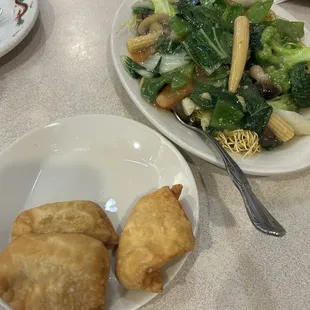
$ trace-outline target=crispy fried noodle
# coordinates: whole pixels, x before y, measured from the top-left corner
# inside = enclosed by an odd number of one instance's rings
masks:
[[[131,32],[134,33],[134,31],[137,26],[141,21],[142,20],[136,17],[138,16],[134,15],[132,17],[128,19],[118,27],[118,29],[116,33],[118,33],[124,28],[125,28]]]
[[[233,153],[245,153],[244,157],[255,154],[256,153],[261,152],[261,147],[259,143],[259,139],[258,134],[254,132],[249,130],[238,129],[230,132],[225,133],[219,132],[216,138],[221,144],[225,149],[227,149]]]

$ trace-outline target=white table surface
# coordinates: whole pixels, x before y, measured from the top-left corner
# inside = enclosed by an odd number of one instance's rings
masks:
[[[246,214],[241,198],[225,172],[209,164],[186,152],[182,152],[194,173],[199,190],[201,207],[199,234],[195,251],[190,256],[182,270],[166,291],[143,308],[149,310],[162,309],[173,310],[186,309],[191,310],[210,309],[267,310],[299,310],[310,309],[310,170],[284,177],[251,178],[250,181],[255,191],[276,217],[287,229],[287,237],[276,239],[262,235],[253,228]],[[35,127],[48,124],[56,119],[75,115],[96,113],[113,114],[135,119],[152,127],[131,101],[118,80],[113,68],[109,47],[109,33],[113,17],[122,0],[43,0],[40,5],[41,11],[39,18],[29,36],[16,48],[0,60],[0,150],[4,149],[15,140]],[[297,18],[306,22],[307,27],[310,28],[310,1],[292,0],[280,5]]]

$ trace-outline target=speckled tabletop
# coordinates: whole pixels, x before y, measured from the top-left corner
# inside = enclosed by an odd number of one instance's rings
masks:
[[[310,309],[310,170],[284,177],[249,178],[254,190],[275,216],[287,228],[287,235],[280,240],[259,234],[252,226],[246,214],[241,198],[225,172],[203,161],[192,155],[182,151],[195,176],[200,195],[201,212],[197,246],[180,273],[169,286],[166,291],[143,308],[148,310],[159,309],[222,309],[297,310]],[[152,127],[131,101],[118,80],[112,64],[109,48],[109,33],[113,18],[121,0],[43,0],[40,6],[41,12],[39,18],[29,36],[16,48],[0,60],[0,150],[4,149],[14,141],[33,128],[47,124],[56,119],[75,115],[96,113],[113,114],[135,119]],[[310,29],[310,1],[293,0],[280,5],[297,18],[306,22]]]

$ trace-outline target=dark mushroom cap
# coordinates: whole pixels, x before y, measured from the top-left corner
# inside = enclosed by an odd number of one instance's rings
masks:
[[[265,99],[271,99],[276,97],[281,94],[282,90],[280,86],[275,84],[264,71],[259,65],[253,65],[250,69],[249,71],[250,75],[253,79],[257,81],[255,84],[258,89],[261,93]]]

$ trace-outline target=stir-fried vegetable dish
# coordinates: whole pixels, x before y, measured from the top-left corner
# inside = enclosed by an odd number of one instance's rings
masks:
[[[218,0],[197,1],[193,0],[141,0],[132,6],[132,19],[127,24],[134,35],[127,40],[128,54],[121,59],[125,69],[131,76],[139,81],[142,98],[161,109],[176,110],[185,121],[213,134],[223,146],[232,152],[252,155],[264,149],[271,150],[291,140],[294,136],[310,134],[310,120],[303,116],[304,108],[310,108],[310,48],[301,43],[304,35],[304,23],[300,22],[283,20],[277,17],[271,9],[273,0],[255,3],[248,8],[232,1]]]

